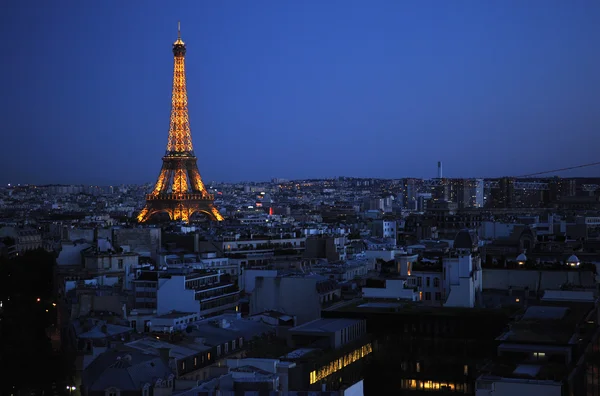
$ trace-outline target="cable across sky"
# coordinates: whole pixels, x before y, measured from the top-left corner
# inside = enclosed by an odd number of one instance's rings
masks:
[[[523,178],[530,177],[547,174],[557,172],[565,171],[569,170],[582,168],[600,165],[600,162],[594,162],[592,163],[591,163],[579,165],[568,167],[551,170],[539,172],[518,176],[515,178]]]

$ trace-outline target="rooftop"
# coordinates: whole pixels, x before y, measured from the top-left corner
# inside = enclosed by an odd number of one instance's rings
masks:
[[[159,349],[164,348],[169,349],[169,356],[178,359],[183,359],[211,349],[211,347],[197,343],[188,343],[183,345],[179,344],[170,343],[153,338],[144,338],[125,344],[128,346],[136,349],[148,354],[159,356]]]
[[[195,315],[195,313],[185,312],[173,311],[166,314],[156,316],[156,319],[172,319],[183,318],[188,316]]]
[[[512,324],[509,330],[497,338],[497,340],[522,343],[535,343],[564,344],[573,343],[572,338],[576,334],[578,325],[584,322],[586,318],[594,307],[594,303],[575,303],[561,302],[560,304],[541,301],[539,305],[529,307],[518,321]]]
[[[295,327],[289,330],[291,332],[298,332],[327,333],[331,333],[353,325],[361,322],[360,320],[354,319],[318,319]]]

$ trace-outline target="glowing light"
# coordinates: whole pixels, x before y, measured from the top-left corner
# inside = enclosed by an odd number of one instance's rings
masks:
[[[310,384],[312,385],[336,372],[368,355],[372,352],[372,345],[369,343],[349,353],[344,356],[334,360],[317,370],[310,372]]]
[[[39,302],[42,300],[39,298],[37,298],[36,301]]]
[[[56,303],[52,303],[52,304],[55,308],[57,304]]]
[[[189,118],[185,68],[185,44],[178,33],[178,38],[174,45],[174,62],[171,113],[168,140],[162,168],[152,192],[146,196],[146,206],[138,213],[137,220],[141,223],[145,222],[155,214],[162,212],[167,213],[172,221],[180,221],[188,223],[192,215],[197,212],[204,213],[214,220],[222,222],[223,218],[213,204],[214,196],[208,193],[197,168],[196,159],[193,150]]]

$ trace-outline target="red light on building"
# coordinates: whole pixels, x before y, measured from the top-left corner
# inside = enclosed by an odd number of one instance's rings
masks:
[[[273,207],[270,207],[269,210],[269,215],[273,215],[274,214]]]

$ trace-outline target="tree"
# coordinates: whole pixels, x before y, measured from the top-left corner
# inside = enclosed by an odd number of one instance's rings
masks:
[[[56,323],[57,311],[56,313],[53,282],[56,262],[54,254],[40,249],[22,254],[13,258],[0,258],[0,300],[2,304],[0,327],[0,364],[3,368],[3,380],[0,384],[0,394],[10,394],[26,387],[40,390],[49,389],[54,380],[63,376],[65,364],[58,354],[54,354],[46,329]]]

